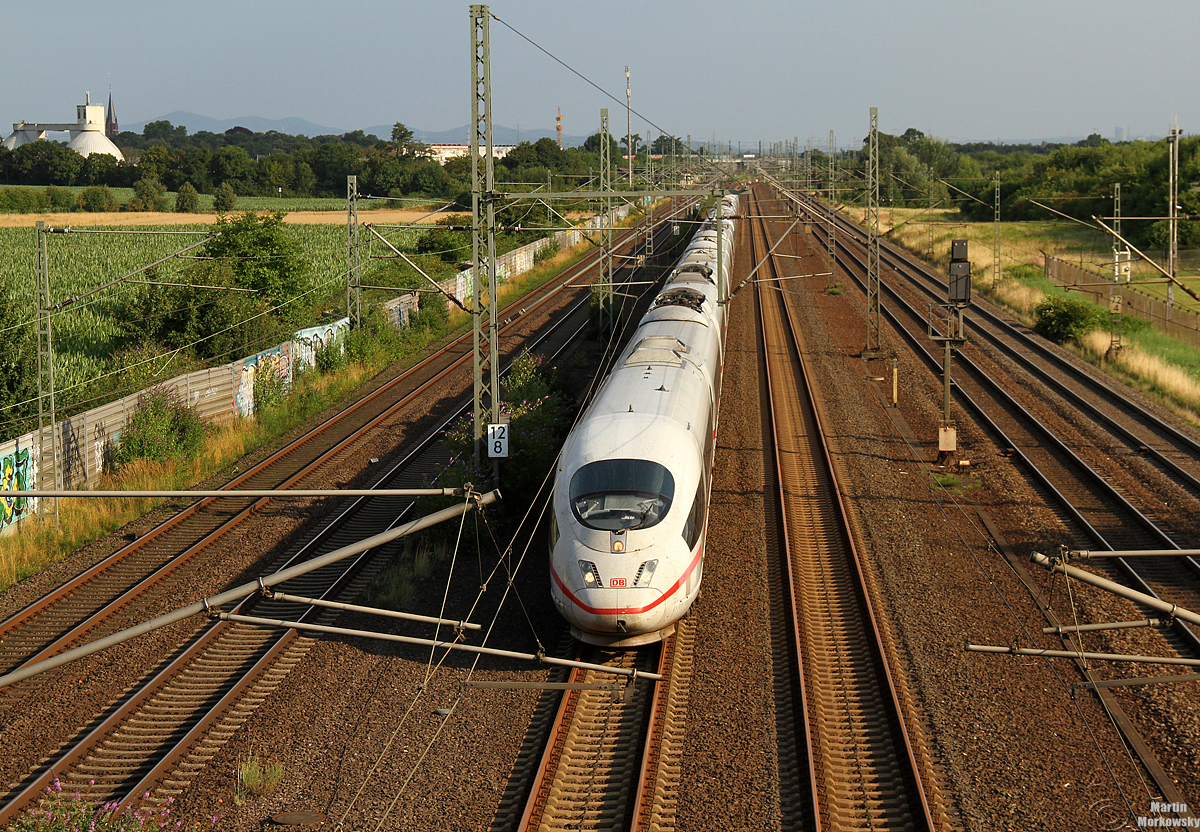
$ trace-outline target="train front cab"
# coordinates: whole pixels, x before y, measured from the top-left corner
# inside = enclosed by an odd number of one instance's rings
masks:
[[[673,633],[675,622],[687,613],[699,590],[703,568],[703,533],[707,501],[706,484],[694,474],[686,478],[692,485],[686,498],[680,499],[675,478],[665,466],[645,459],[615,459],[595,461],[581,467],[572,475],[567,505],[558,505],[552,522],[551,541],[552,594],[561,614],[571,623],[573,635],[588,643],[616,647],[631,647],[660,640]]]

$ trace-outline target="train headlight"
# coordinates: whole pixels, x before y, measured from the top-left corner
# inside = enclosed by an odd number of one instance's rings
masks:
[[[640,567],[634,581],[634,585],[638,587],[648,587],[651,582],[658,563],[657,559],[644,562]]]
[[[578,563],[584,583],[586,588],[595,588],[601,585],[598,571],[593,563],[581,560]]]

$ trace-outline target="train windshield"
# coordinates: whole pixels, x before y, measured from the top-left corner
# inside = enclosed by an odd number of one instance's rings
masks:
[[[674,480],[669,470],[660,464],[647,460],[619,459],[593,462],[579,469],[571,479],[570,498],[573,513],[580,522],[590,528],[605,531],[649,528],[661,521],[668,511],[673,498]]]

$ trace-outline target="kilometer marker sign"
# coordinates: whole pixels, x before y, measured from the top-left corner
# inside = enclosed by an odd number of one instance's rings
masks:
[[[508,431],[509,425],[505,424],[489,424],[487,429],[488,435],[487,445],[489,458],[507,458],[509,454],[508,451],[508,444],[509,438]]]

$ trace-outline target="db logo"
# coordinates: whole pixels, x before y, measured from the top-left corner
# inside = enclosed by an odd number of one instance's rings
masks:
[[[610,578],[610,588],[625,588],[627,584],[626,583],[627,578],[622,577],[618,578]]]

